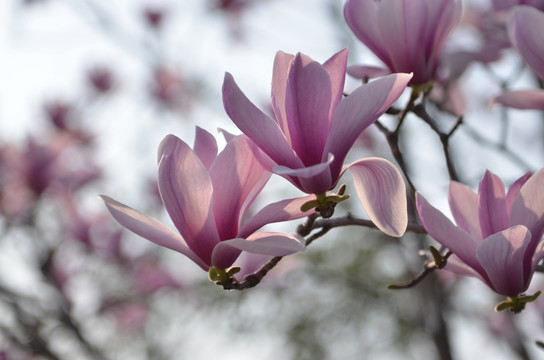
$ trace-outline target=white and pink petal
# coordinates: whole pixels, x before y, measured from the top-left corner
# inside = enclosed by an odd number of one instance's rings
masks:
[[[125,205],[107,196],[102,195],[101,197],[110,213],[118,223],[132,232],[156,244],[178,252],[186,256],[207,272],[209,265],[196,255],[187,245],[183,238],[169,227],[155,219],[141,213],[136,210]]]
[[[353,177],[357,194],[367,214],[380,230],[388,235],[399,237],[403,235],[406,229],[408,220],[407,213],[406,186],[403,179],[399,171],[392,163],[387,160],[379,158],[369,158],[357,161],[347,166]]]
[[[485,239],[478,247],[476,253],[477,258],[487,275],[490,286],[498,293],[507,296],[514,296],[518,295],[526,290],[529,284],[526,277],[524,261],[527,249],[532,236],[530,231],[524,226],[515,226],[492,235]]]
[[[212,182],[205,167],[190,147],[174,135],[168,135],[161,143],[159,148],[160,155],[158,185],[162,200],[168,213],[174,224],[190,248],[208,264],[211,260],[211,253],[219,238],[212,209],[212,195],[213,191]]]

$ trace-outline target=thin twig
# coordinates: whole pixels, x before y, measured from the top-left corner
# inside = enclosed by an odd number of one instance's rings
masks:
[[[424,268],[417,276],[407,283],[403,284],[394,284],[388,285],[388,289],[398,290],[399,289],[404,289],[413,287],[418,284],[431,273],[436,270],[442,269],[447,263],[447,259],[452,255],[452,251],[448,251],[442,258],[443,263],[439,266],[433,261],[429,261],[425,263]]]
[[[447,133],[442,132],[437,125],[435,120],[430,116],[423,105],[424,104],[420,104],[413,107],[413,113],[416,115],[431,127],[432,130],[438,135],[443,147],[443,151],[445,158],[450,179],[452,180],[459,181],[459,178],[455,169],[451,155],[449,149],[449,141],[451,137],[463,122],[463,118],[459,117],[452,129]]]

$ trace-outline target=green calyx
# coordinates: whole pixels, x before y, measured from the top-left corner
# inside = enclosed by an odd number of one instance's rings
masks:
[[[538,291],[533,295],[529,296],[522,294],[518,295],[514,297],[508,297],[507,300],[500,303],[494,308],[497,311],[509,310],[514,313],[520,313],[524,309],[526,304],[535,301],[540,295],[542,291]]]
[[[240,271],[240,267],[233,267],[226,269],[214,268],[216,267],[210,267],[208,274],[210,280],[218,285],[222,285],[230,282],[233,280],[233,276]]]
[[[303,204],[300,209],[304,212],[314,209],[324,218],[329,218],[333,215],[335,206],[340,202],[350,198],[350,194],[344,194],[346,189],[346,185],[342,184],[336,194],[325,194],[327,193],[316,195],[316,200],[311,200]]]
[[[423,84],[419,84],[409,85],[412,89],[412,97],[416,100],[419,96],[421,94],[432,89],[435,83],[434,81],[430,81],[428,82]]]
[[[440,251],[433,246],[431,244],[430,249],[430,251],[433,258],[434,263],[437,269],[442,269],[446,266],[447,260],[440,252]]]

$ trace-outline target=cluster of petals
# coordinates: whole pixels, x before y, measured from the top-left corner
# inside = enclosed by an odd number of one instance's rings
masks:
[[[459,23],[461,16],[461,0],[408,0],[386,1],[364,0],[348,0],[344,9],[344,15],[348,24],[358,39],[362,42],[383,62],[392,73],[414,73],[411,84],[423,84],[432,80],[437,67],[440,53],[446,39],[455,26]],[[376,70],[362,66],[355,66],[348,69],[349,74],[356,77],[370,77]]]
[[[174,135],[169,135],[161,142],[158,153],[159,166],[158,185],[163,204],[178,232],[155,219],[141,213],[106,196],[102,197],[111,214],[122,226],[150,241],[183,254],[207,271],[212,267],[223,269],[232,266],[242,252],[269,256],[282,256],[304,250],[303,239],[297,235],[272,232],[255,232],[267,224],[300,218],[310,214],[299,211],[301,206],[310,196],[284,200],[267,205],[253,216],[248,216],[248,210],[272,174],[264,167],[262,153],[248,138],[242,135],[230,139],[224,149],[218,154],[218,148],[214,137],[203,129],[197,128],[194,150]]]
[[[449,190],[449,205],[457,226],[438,210],[428,203],[423,196],[417,193],[417,207],[420,219],[428,234],[454,254],[448,258],[446,269],[465,275],[473,276],[480,279],[498,294],[513,297],[522,294],[528,287],[538,264],[544,256],[542,237],[544,230],[544,168],[533,175],[527,173],[512,184],[506,192],[502,180],[488,170],[480,182],[477,194],[466,185],[452,181]]]
[[[294,55],[278,52],[275,58],[272,85],[272,106],[274,117],[270,117],[257,108],[243,93],[228,72],[225,76],[223,87],[223,102],[227,113],[240,130],[256,143],[260,148],[275,164],[274,173],[281,175],[305,193],[321,195],[334,188],[345,170],[349,169],[353,176],[357,193],[368,215],[381,230],[392,236],[401,236],[405,231],[407,222],[405,188],[404,182],[397,168],[387,160],[379,158],[368,158],[360,160],[346,166],[343,161],[359,135],[390,107],[404,91],[412,76],[408,74],[392,74],[359,87],[347,97],[343,96],[347,59],[347,50],[342,50],[322,64],[301,53]]]
[[[533,7],[524,5],[514,8],[508,21],[508,29],[510,38],[513,45],[519,53],[525,62],[535,73],[542,80],[544,80],[544,43],[543,39],[544,29],[544,13]],[[495,102],[499,103],[506,106],[521,109],[533,109],[544,110],[544,90],[531,89],[533,90],[519,90],[507,92],[495,98]]]

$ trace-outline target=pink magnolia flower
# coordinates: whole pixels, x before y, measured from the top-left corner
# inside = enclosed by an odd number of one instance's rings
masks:
[[[300,53],[295,56],[281,52],[277,53],[274,64],[272,87],[272,104],[275,118],[270,118],[249,101],[236,84],[231,74],[226,73],[223,86],[223,101],[227,113],[240,130],[255,142],[277,165],[273,172],[284,177],[301,190],[309,194],[322,195],[334,188],[345,170],[349,169],[354,177],[356,190],[367,213],[381,230],[392,236],[401,236],[405,231],[407,220],[404,182],[397,168],[387,160],[379,158],[369,158],[357,161],[347,166],[342,165],[346,156],[360,134],[390,107],[402,93],[411,77],[409,74],[393,74],[360,87],[347,97],[343,98],[343,91],[348,50],[343,50],[330,58],[323,65]]]
[[[530,6],[519,6],[514,9],[508,21],[508,28],[510,37],[513,45],[518,51],[525,62],[537,75],[540,79],[544,80],[544,43],[541,36],[544,32],[544,13]],[[506,106],[521,109],[535,109],[544,110],[544,90],[538,90],[523,90],[511,91],[503,94],[494,99],[494,101]]]
[[[344,10],[344,15],[348,24],[358,39],[366,45],[387,67],[391,72],[406,73],[413,72],[414,76],[410,84],[423,84],[432,80],[438,64],[438,58],[446,38],[459,21],[461,17],[461,2],[457,0],[408,0],[386,1],[364,0],[347,0]]]
[[[474,193],[468,186],[452,181],[449,190],[449,205],[457,226],[438,210],[429,204],[422,195],[417,194],[417,207],[420,219],[428,234],[454,254],[448,260],[446,269],[465,275],[477,277],[498,293],[510,297],[519,295],[527,289],[537,265],[544,256],[542,237],[544,230],[544,168],[531,177],[529,172],[514,182],[506,193],[504,185],[500,178],[489,171],[485,173],[479,185],[478,194]]]
[[[246,216],[249,208],[270,177],[270,173],[261,165],[262,155],[258,148],[245,136],[238,136],[229,141],[223,151],[217,155],[217,145],[212,135],[198,127],[193,150],[175,135],[169,135],[160,143],[158,184],[163,203],[179,234],[160,222],[106,196],[102,196],[109,211],[120,224],[135,233],[157,244],[182,253],[206,271],[211,267],[225,269],[231,266],[242,251],[269,256],[281,256],[304,250],[303,239],[297,235],[256,231],[266,224],[300,218],[310,213],[300,211],[300,207],[309,197],[284,200],[267,205],[252,217]]]

